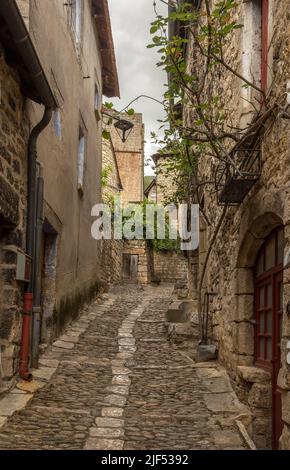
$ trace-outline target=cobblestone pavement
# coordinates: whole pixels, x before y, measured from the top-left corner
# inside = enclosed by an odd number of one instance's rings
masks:
[[[117,287],[90,306],[79,319],[70,326],[62,337],[53,344],[41,358],[40,369],[33,371],[34,379],[31,383],[19,382],[14,389],[0,401],[0,449],[94,449],[123,450],[210,449],[242,449],[246,447],[236,424],[248,419],[248,411],[236,398],[225,371],[216,362],[196,364],[193,340],[174,343],[168,338],[165,317],[172,293],[172,286],[148,287],[129,286]]]

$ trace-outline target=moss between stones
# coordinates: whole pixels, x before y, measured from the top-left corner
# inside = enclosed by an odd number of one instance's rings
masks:
[[[56,329],[56,335],[59,335],[63,330],[65,326],[68,322],[77,318],[79,314],[81,309],[102,291],[103,292],[105,285],[99,280],[89,286],[85,287],[70,295],[62,299],[59,304],[55,308],[53,316],[53,323]]]

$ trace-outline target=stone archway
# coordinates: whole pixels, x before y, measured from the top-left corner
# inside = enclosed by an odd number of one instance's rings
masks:
[[[254,297],[255,292],[254,275],[254,269],[259,251],[271,233],[278,227],[283,225],[282,217],[275,213],[268,211],[256,216],[246,229],[246,224],[241,223],[240,236],[240,241],[237,259],[236,270],[236,344],[238,356],[238,386],[242,392],[243,398],[250,407],[253,413],[252,434],[257,446],[261,448],[270,448],[272,439],[271,426],[272,418],[271,414],[272,406],[272,392],[271,373],[255,366],[254,357],[255,320]]]

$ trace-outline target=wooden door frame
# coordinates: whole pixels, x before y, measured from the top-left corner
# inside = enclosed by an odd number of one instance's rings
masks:
[[[278,308],[279,297],[278,287],[279,283],[283,282],[283,263],[277,264],[278,254],[278,232],[284,229],[282,227],[278,227],[267,237],[258,253],[256,265],[260,256],[263,255],[264,267],[265,270],[265,252],[267,245],[272,238],[275,237],[275,266],[259,275],[255,274],[254,281],[255,324],[254,353],[255,365],[263,368],[271,373],[272,395],[272,408],[271,412],[272,416],[272,445],[273,449],[277,449],[277,442],[280,436],[277,436],[276,415],[278,406],[276,397],[277,391],[277,379],[279,370],[281,366],[281,355],[277,356],[278,350],[280,346],[281,338],[278,330],[279,326],[279,318],[280,314]],[[271,360],[262,360],[258,358],[259,336],[259,299],[261,287],[269,285],[269,283],[272,287],[272,356]],[[282,424],[282,413],[280,419]],[[279,408],[279,412],[281,412],[280,407]]]

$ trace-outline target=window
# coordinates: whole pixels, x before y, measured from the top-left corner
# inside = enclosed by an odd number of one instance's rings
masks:
[[[97,85],[95,85],[94,103],[94,109],[97,122],[98,120],[99,122],[101,118],[100,109],[101,101],[101,97],[99,91],[99,89]]]
[[[61,116],[61,112],[59,108],[54,111],[53,120],[53,124],[55,132],[59,140],[61,140],[62,136],[62,129]]]
[[[242,39],[242,75],[248,80],[264,91],[267,91],[269,68],[269,27],[270,9],[269,4],[270,0],[251,0],[242,3],[244,22],[243,20]],[[252,87],[243,87],[242,94],[244,101],[243,105],[249,113],[251,106],[246,102],[261,101],[261,96]]]
[[[75,43],[79,52],[81,45],[82,41],[83,25],[83,0],[71,0],[70,4],[70,24],[74,37]]]
[[[78,149],[78,190],[81,196],[83,193],[84,187],[85,167],[86,145],[86,138],[83,130],[80,126],[79,132]]]
[[[99,109],[100,105],[100,95],[99,90],[97,85],[95,85],[95,109]]]

